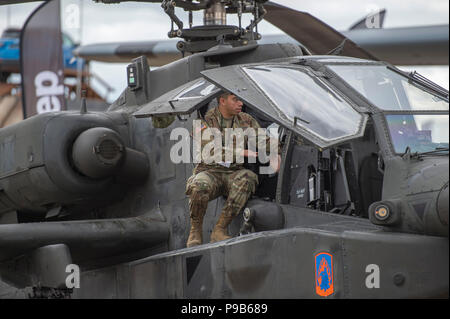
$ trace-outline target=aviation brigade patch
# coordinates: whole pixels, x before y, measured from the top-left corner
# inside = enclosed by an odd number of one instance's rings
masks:
[[[326,297],[334,293],[333,263],[333,256],[328,253],[322,252],[315,255],[315,282],[316,292],[318,296]]]

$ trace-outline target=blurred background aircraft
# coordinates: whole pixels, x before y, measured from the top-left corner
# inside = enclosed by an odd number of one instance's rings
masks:
[[[4,29],[1,35],[0,42],[0,65],[1,75],[0,80],[6,80],[10,73],[19,73],[20,67],[20,49],[19,51],[20,36],[21,28],[9,27]],[[73,41],[69,35],[63,33],[62,37],[63,41],[62,49],[63,55],[64,68],[69,69],[76,70],[77,66],[77,60],[73,53],[78,44]]]
[[[297,10],[308,12],[338,30],[363,47],[375,50],[374,54],[385,60],[390,56],[395,64],[402,65],[402,69],[409,71],[416,70],[445,88],[449,88],[448,43],[449,4],[447,0],[432,0],[426,1],[412,0],[407,3],[399,0],[355,0],[325,1],[305,0],[279,0],[278,3]],[[159,55],[166,59],[153,59],[153,66],[181,57],[175,47],[177,40],[168,40],[167,33],[170,28],[170,23],[159,4],[128,2],[107,5],[84,0],[61,0],[62,31],[75,42],[83,45],[75,52],[93,60],[90,64],[90,72],[100,75],[107,83],[108,87],[99,79],[92,79],[91,84],[109,102],[114,101],[126,86],[126,66],[131,59],[126,53],[134,51],[140,53],[147,50],[149,55]],[[0,6],[0,30],[14,27],[20,28],[28,16],[41,2]],[[405,65],[419,54],[409,52],[410,60],[406,59],[406,54],[402,54],[403,60],[393,57],[392,48],[401,45],[402,51],[408,53],[408,42],[417,38],[426,46],[426,38],[429,42],[427,53],[429,58],[428,62],[422,59],[420,65]],[[282,42],[295,40],[284,35],[282,31],[263,20],[258,31],[263,35],[262,41]],[[361,18],[379,12],[379,20],[371,20],[377,30],[377,38],[383,40],[377,44],[370,32],[375,30],[367,30],[364,25],[366,20]],[[436,41],[440,41],[446,37],[447,58],[443,60],[431,55],[438,50],[430,49]],[[14,83],[20,81],[20,77],[12,75],[7,81]],[[194,16],[194,25],[202,23],[202,16]],[[147,44],[146,50],[142,49],[142,43]],[[128,42],[128,45],[119,45],[120,42]],[[388,56],[383,56],[380,52],[387,52]],[[176,12],[182,17],[183,12]],[[21,1],[5,1],[10,3]],[[232,25],[236,21],[229,21]]]

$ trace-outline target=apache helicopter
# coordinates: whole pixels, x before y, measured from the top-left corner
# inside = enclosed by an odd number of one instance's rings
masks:
[[[376,58],[312,16],[262,0],[175,1],[159,1],[173,23],[169,35],[183,38],[178,47],[187,57],[156,69],[149,69],[146,57],[137,58],[127,67],[128,87],[106,112],[91,112],[82,104],[81,110],[41,114],[0,130],[0,296],[7,298],[328,298],[399,298],[448,297],[448,91],[415,73],[408,74]],[[231,92],[243,101],[246,109],[265,127],[276,127],[282,147],[282,162],[278,175],[260,176],[259,188],[243,212],[232,223],[229,230],[233,239],[185,249],[189,230],[189,211],[185,188],[194,167],[192,163],[174,164],[169,154],[177,141],[170,137],[174,128],[184,128],[192,132],[193,121],[202,117],[224,90]],[[258,23],[264,18],[275,24],[287,16],[303,22],[304,29],[295,30],[317,40],[323,36],[322,51],[310,52],[307,44],[259,44]],[[209,203],[203,227],[203,239],[207,243],[225,200],[221,197]],[[185,28],[174,8],[204,12],[204,26]],[[227,14],[253,14],[249,27],[226,25]],[[77,266],[82,271],[77,285],[67,285]],[[174,118],[165,128],[155,127],[159,119]]]

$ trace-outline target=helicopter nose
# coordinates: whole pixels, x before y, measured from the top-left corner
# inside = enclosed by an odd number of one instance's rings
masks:
[[[440,219],[442,224],[448,226],[449,216],[449,187],[448,182],[441,191],[437,199],[437,207],[438,215]]]

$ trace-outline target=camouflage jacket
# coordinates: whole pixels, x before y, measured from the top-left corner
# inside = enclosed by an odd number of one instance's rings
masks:
[[[270,151],[270,137],[264,133],[257,131],[261,128],[258,122],[249,114],[242,112],[235,116],[230,120],[224,119],[218,107],[208,111],[202,123],[201,130],[202,135],[206,134],[206,140],[204,136],[201,140],[201,151],[203,155],[210,153],[211,157],[215,155],[221,157],[222,163],[217,164],[217,160],[211,163],[205,163],[204,155],[201,163],[198,164],[194,171],[194,174],[207,170],[212,170],[220,172],[243,169],[244,168],[243,159],[243,151],[249,149],[254,151],[265,150],[268,155]],[[221,151],[220,155],[215,154],[213,146],[214,138],[213,134],[208,132],[208,128],[215,128],[219,130],[221,134],[221,138],[222,142],[220,146]],[[242,136],[243,142],[237,142],[237,138],[227,138],[226,129],[228,128],[237,129],[241,128],[244,133]],[[252,139],[245,133],[250,127],[255,134],[256,139]],[[272,140],[272,147],[276,148],[281,155],[278,141]],[[258,143],[250,148],[249,143]],[[238,132],[238,130],[230,130],[234,132]],[[226,156],[228,151],[228,159]],[[205,150],[206,146],[209,149]]]

